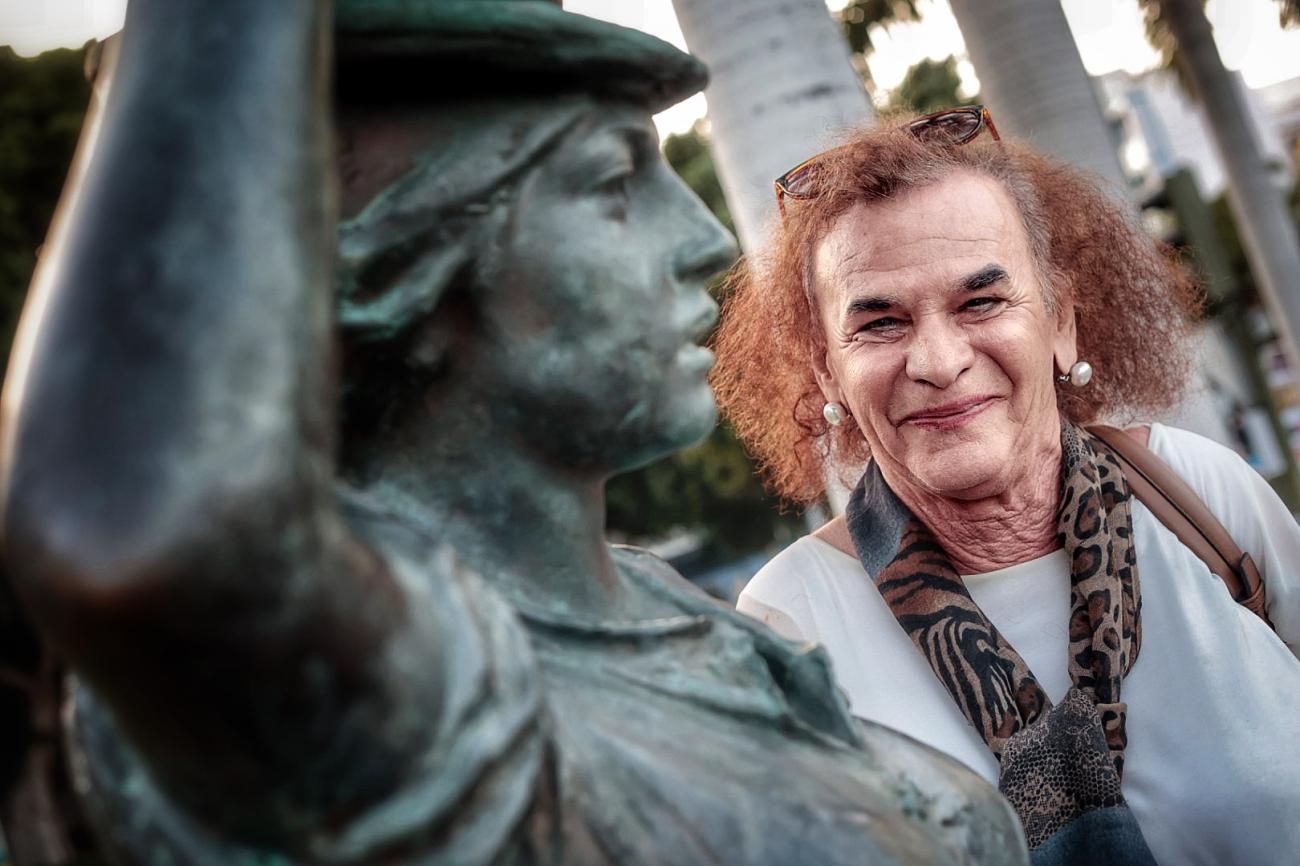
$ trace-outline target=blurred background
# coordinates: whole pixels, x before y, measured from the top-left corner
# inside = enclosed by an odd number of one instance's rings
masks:
[[[923,112],[980,101],[988,105],[1000,129],[1091,172],[1155,234],[1199,270],[1211,300],[1194,388],[1168,420],[1221,441],[1244,455],[1294,510],[1300,509],[1300,386],[1295,336],[1300,330],[1300,193],[1300,0],[754,0],[565,0],[567,9],[651,32],[702,57],[714,71],[710,90],[657,116],[665,158],[749,249],[773,226],[772,178],[833,142],[837,131],[898,109]],[[126,0],[0,0],[0,353],[4,356],[76,142],[89,91],[85,70],[95,40],[120,28]],[[607,531],[611,539],[649,546],[711,592],[729,600],[770,555],[837,508],[837,497],[809,514],[790,511],[765,493],[747,456],[724,423],[702,444],[611,482]]]

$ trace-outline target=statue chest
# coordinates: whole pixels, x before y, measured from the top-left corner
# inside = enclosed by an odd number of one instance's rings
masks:
[[[814,729],[794,711],[766,660],[743,635],[716,621],[650,640],[611,635],[557,638],[545,635],[534,641],[545,682],[556,804],[569,839],[589,837],[610,864],[857,864],[883,862],[947,863],[964,861],[899,806],[907,785],[875,765],[863,750]]]

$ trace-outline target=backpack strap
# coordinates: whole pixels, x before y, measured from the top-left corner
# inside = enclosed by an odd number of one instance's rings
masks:
[[[1267,615],[1265,587],[1257,567],[1248,553],[1243,552],[1194,490],[1151,450],[1120,429],[1104,425],[1091,425],[1086,430],[1107,444],[1119,459],[1131,491],[1177,538],[1206,564],[1210,571],[1223,580],[1233,598],[1272,627]]]

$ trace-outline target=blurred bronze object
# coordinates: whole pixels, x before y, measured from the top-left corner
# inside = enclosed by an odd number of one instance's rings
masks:
[[[735,254],[730,238],[661,160],[650,114],[703,87],[704,67],[662,42],[534,0],[350,0],[336,11],[314,0],[133,0],[103,109],[91,119],[33,287],[4,393],[4,531],[13,586],[39,632],[74,672],[64,752],[77,805],[103,854],[125,864],[965,864],[1025,862],[1019,826],[1003,800],[974,774],[900,734],[861,724],[848,713],[821,649],[794,645],[701,595],[652,555],[603,543],[604,480],[702,437],[716,421],[702,340],[716,314],[703,284]]]

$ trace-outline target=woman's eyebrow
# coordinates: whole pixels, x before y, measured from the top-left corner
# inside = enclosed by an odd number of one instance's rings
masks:
[[[896,307],[899,303],[897,298],[882,296],[861,296],[850,300],[846,306],[845,315],[849,317],[862,313],[881,312]]]
[[[958,290],[963,293],[975,292],[1001,281],[1010,278],[1007,272],[1002,266],[991,262],[958,282]],[[845,317],[851,317],[858,314],[880,312],[891,309],[900,303],[898,298],[887,296],[859,296],[848,301],[845,310]]]
[[[991,262],[974,273],[961,280],[958,287],[961,292],[976,292],[998,282],[1009,278],[1008,274],[1004,268]]]

